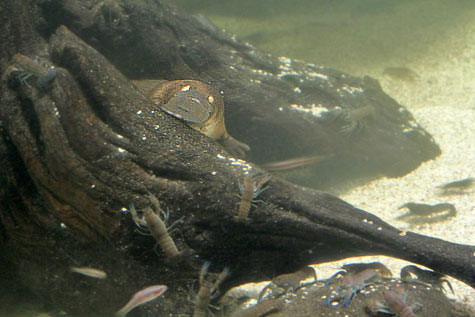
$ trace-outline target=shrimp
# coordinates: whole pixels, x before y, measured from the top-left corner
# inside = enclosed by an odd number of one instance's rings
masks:
[[[327,286],[337,279],[337,277],[343,276],[346,274],[357,274],[361,272],[366,269],[373,269],[379,272],[381,276],[386,277],[391,277],[392,273],[386,266],[379,262],[371,262],[369,263],[352,263],[346,264],[341,267],[344,271],[339,271],[333,275],[326,281],[325,286]]]
[[[164,221],[160,217],[158,213],[164,214],[161,210],[160,204],[157,198],[153,195],[149,195],[150,201],[155,210],[155,212],[150,206],[143,209],[143,218],[138,217],[136,209],[131,205],[129,209],[133,219],[141,234],[147,234],[142,231],[148,229],[150,233],[155,239],[157,243],[168,257],[173,260],[179,258],[182,254],[177,248],[175,243],[169,233]],[[169,227],[182,220],[180,219]]]
[[[365,269],[373,269],[377,271],[381,274],[381,276],[387,277],[391,277],[392,275],[391,271],[383,264],[379,262],[372,262],[368,263],[350,263],[342,266],[342,269],[349,273],[355,274],[361,272]]]
[[[29,83],[28,84],[28,79],[34,76],[37,77],[37,82],[38,87],[43,88],[47,88],[52,81],[59,75],[59,70],[56,68],[47,66],[45,63],[40,61],[38,57],[34,60],[27,56],[18,53],[13,56],[12,61],[13,66],[11,71],[18,74],[17,77],[20,83],[28,87],[31,87]]]
[[[345,124],[341,127],[341,133],[348,137],[352,136],[352,135],[360,130],[364,127],[365,119],[370,116],[375,116],[375,107],[371,105],[367,105],[356,109],[347,109],[339,110],[332,115],[336,119],[342,120]]]
[[[387,290],[383,293],[384,303],[380,301],[375,299],[371,299],[367,302],[367,306],[372,313],[375,314],[381,313],[394,315],[395,314],[400,317],[415,317],[414,310],[421,308],[421,304],[415,303],[412,305],[408,305],[406,302],[407,295],[405,289],[399,284],[394,287]]]
[[[258,299],[260,300],[266,292],[273,287],[277,287],[286,291],[291,291],[295,290],[300,287],[301,282],[311,277],[312,277],[314,282],[316,282],[317,278],[315,270],[311,267],[307,266],[307,267],[301,269],[293,273],[283,274],[277,276],[273,278],[271,282],[265,287],[262,290],[259,294]]]
[[[248,173],[244,178],[244,184],[239,186],[241,191],[241,201],[237,204],[239,204],[238,212],[236,218],[239,221],[244,221],[248,219],[248,215],[251,208],[252,203],[267,187],[262,188],[263,185],[270,180],[271,176],[269,175],[264,176],[255,180],[256,176],[252,176]]]
[[[272,283],[280,287],[288,289],[293,289],[293,290],[297,289],[300,285],[301,281],[305,280],[311,276],[315,282],[317,278],[315,270],[311,267],[307,266],[307,267],[301,269],[293,273],[283,274],[277,276],[272,279]]]
[[[469,177],[467,178],[447,183],[437,186],[442,192],[440,192],[444,195],[459,194],[467,193],[467,191],[475,185],[475,177]]]
[[[412,224],[429,223],[439,222],[448,218],[456,215],[457,211],[454,205],[450,203],[442,203],[431,205],[426,204],[409,202],[399,207],[399,209],[406,208],[410,211],[395,218]]]
[[[400,274],[402,281],[412,281],[433,285],[434,289],[446,291],[443,286],[445,282],[450,289],[453,294],[454,292],[452,286],[448,280],[444,278],[444,275],[436,271],[426,270],[420,268],[414,265],[409,265],[402,268]],[[417,279],[413,279],[411,274],[417,275]]]
[[[158,215],[161,210],[159,202],[157,198],[153,195],[149,195],[150,200],[153,206],[154,206],[155,212],[149,207],[144,209],[144,215],[145,221],[152,235],[160,246],[164,252],[170,259],[174,259],[178,258],[182,254],[178,250],[174,242],[169,233],[165,224],[162,220]]]
[[[343,292],[341,295],[343,295],[343,307],[349,306],[351,300],[356,293],[367,286],[373,284],[372,282],[368,282],[376,278],[380,279],[381,275],[378,270],[374,269],[368,268],[356,274],[350,274],[346,275],[339,280],[339,285],[336,291],[336,296],[328,296],[325,302],[325,306],[330,306],[331,302],[336,298],[341,298],[341,297],[338,291],[343,290]]]
[[[200,288],[195,298],[195,308],[193,313],[193,317],[206,317],[208,314],[208,307],[210,303],[211,298],[215,295],[217,290],[219,286],[229,274],[229,269],[225,268],[219,275],[214,283],[210,281],[205,278],[207,274],[210,264],[210,262],[205,262],[200,273],[199,281],[200,285]]]
[[[405,294],[401,293],[403,291],[391,290],[386,290],[383,295],[386,302],[394,313],[398,314],[401,317],[416,317],[411,307],[405,303]],[[403,289],[399,287],[398,289]]]

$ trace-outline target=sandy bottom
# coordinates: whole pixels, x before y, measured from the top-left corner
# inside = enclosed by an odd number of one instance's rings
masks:
[[[461,195],[443,196],[436,186],[447,182],[475,176],[475,22],[460,25],[453,34],[433,47],[431,54],[405,65],[419,75],[414,81],[405,81],[381,75],[381,70],[376,68],[368,73],[379,79],[386,92],[409,109],[418,123],[431,133],[441,148],[442,154],[434,160],[426,162],[409,174],[403,177],[390,179],[384,178],[373,181],[366,185],[353,189],[339,197],[360,208],[373,213],[396,227],[458,243],[475,245],[475,187]],[[417,202],[429,204],[446,203],[454,203],[458,215],[438,223],[413,226],[394,218],[406,212],[397,208],[406,202]],[[475,290],[460,282],[450,279],[454,287],[456,302],[464,304],[472,316],[475,316]],[[393,268],[393,272],[399,272],[400,261],[395,259],[381,261]]]

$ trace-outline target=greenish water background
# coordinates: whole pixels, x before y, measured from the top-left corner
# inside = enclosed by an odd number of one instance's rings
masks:
[[[473,18],[473,11],[475,7],[475,1],[467,0],[326,0],[302,0],[298,1],[276,0],[243,1],[179,0],[175,4],[194,14],[202,13],[219,26],[261,49],[276,56],[287,56],[338,69],[356,75],[366,75],[372,68],[384,65],[403,65],[412,60],[424,58],[437,42],[444,39],[454,27]]]

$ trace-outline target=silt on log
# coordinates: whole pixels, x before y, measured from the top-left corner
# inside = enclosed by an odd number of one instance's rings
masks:
[[[278,58],[261,52],[250,44],[241,42],[218,28],[203,16],[193,17],[161,1],[67,1],[43,1],[41,6],[47,22],[44,27],[48,35],[62,23],[104,55],[130,79],[194,79],[203,81],[224,90],[227,124],[230,134],[252,147],[246,159],[259,164],[305,156],[329,156],[328,160],[312,166],[295,180],[302,185],[322,189],[353,179],[369,179],[382,176],[395,177],[403,175],[440,154],[440,150],[432,137],[418,124],[407,110],[383,92],[378,82],[370,77],[358,78],[332,69],[282,57]]]
[[[215,142],[167,114],[147,98],[103,56],[65,27],[59,27],[46,44],[42,36],[51,35],[44,23],[57,23],[28,1],[6,1],[2,4],[15,20],[2,16],[10,36],[2,35],[2,78],[0,87],[1,155],[0,174],[1,180],[0,241],[1,255],[22,282],[47,301],[73,314],[107,314],[116,311],[139,289],[152,284],[165,284],[170,287],[163,297],[141,309],[145,315],[190,313],[193,307],[186,299],[187,287],[197,279],[202,260],[211,260],[217,272],[227,265],[233,273],[228,285],[297,268],[303,264],[363,254],[387,254],[420,263],[474,285],[473,248],[411,233],[404,234],[372,215],[352,206],[329,194],[300,187],[274,177],[268,183],[269,188],[259,196],[265,203],[251,209],[248,222],[236,221],[239,184],[247,171],[259,171],[258,167],[230,157]],[[134,232],[135,225],[126,210],[131,203],[138,209],[150,206],[149,192],[158,197],[163,209],[170,209],[170,222],[184,217],[179,233],[171,233],[178,247],[187,256],[181,263],[171,263],[162,252],[153,253],[154,239]],[[17,52],[34,59],[37,54],[58,68],[57,76],[46,86],[39,85],[34,76],[24,84],[10,63]],[[105,270],[109,278],[98,281],[75,275],[69,271],[69,266],[90,266]],[[74,1],[43,1],[42,6],[54,5],[59,12],[79,3]],[[127,11],[128,15],[145,14],[143,10]],[[8,27],[19,21],[20,27]],[[171,10],[164,5],[156,9]],[[154,6],[162,2],[146,2]]]

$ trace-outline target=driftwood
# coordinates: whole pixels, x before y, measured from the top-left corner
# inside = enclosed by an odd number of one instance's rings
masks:
[[[306,178],[300,175],[299,183],[320,189],[352,179],[402,175],[414,169],[423,161],[432,159],[441,152],[429,134],[417,124],[410,113],[382,91],[377,81],[369,77],[359,78],[334,70],[284,58],[278,58],[262,53],[251,45],[237,41],[201,16],[194,18],[168,6],[162,1],[59,1],[50,0],[41,3],[42,15],[46,21],[42,27],[47,36],[54,32],[59,25],[65,25],[82,39],[100,52],[128,77],[134,79],[195,79],[210,83],[225,92],[226,116],[229,133],[252,148],[245,158],[258,164],[303,156],[315,155],[331,158],[313,166],[306,175],[319,175]]]
[[[246,124],[247,108],[232,109],[233,104],[252,101],[254,93],[276,100],[284,94],[279,80],[274,79],[258,92],[236,92],[231,79],[248,75],[243,69],[230,76],[217,56],[220,48],[242,51],[249,66],[265,68],[273,58],[249,53],[247,45],[236,42],[208,26],[176,11],[159,1],[116,2],[50,1],[35,2],[8,0],[1,4],[1,22],[6,32],[1,33],[0,138],[1,178],[0,243],[2,263],[7,263],[20,282],[57,307],[74,314],[111,313],[119,309],[135,291],[152,284],[165,284],[170,287],[164,297],[143,308],[144,314],[189,314],[194,306],[187,299],[187,287],[197,280],[202,262],[208,259],[216,271],[228,265],[233,275],[226,286],[293,270],[305,264],[363,254],[386,254],[416,262],[475,285],[474,248],[399,230],[329,194],[297,186],[275,177],[266,183],[268,187],[259,197],[263,202],[252,208],[247,221],[236,221],[239,186],[246,172],[260,172],[258,167],[231,157],[215,142],[162,111],[118,70],[135,79],[148,77],[174,79],[181,77],[221,83],[231,92],[229,104],[232,121],[230,130],[252,147],[263,137],[237,128]],[[156,195],[164,210],[170,209],[170,222],[184,217],[172,237],[181,253],[180,260],[168,260],[165,254],[153,252],[154,238],[137,234],[130,212],[131,203],[138,210],[151,207],[150,194]],[[413,146],[426,143],[428,151],[418,151],[404,169],[438,153],[435,144],[415,127]],[[69,266],[89,266],[105,270],[109,274],[106,280],[87,279],[69,271]],[[365,94],[383,96],[389,104],[395,103],[378,89],[374,79],[354,79],[356,85],[365,85]],[[193,34],[205,34],[216,39],[206,52],[202,45],[190,46]],[[281,120],[294,118],[275,118],[266,113],[256,120],[278,127]],[[163,41],[165,35],[183,41],[183,47]],[[290,139],[299,137],[284,130],[277,132]],[[181,32],[191,22],[191,38]],[[321,90],[315,91],[322,99],[331,98]],[[269,71],[279,71],[276,61]],[[54,73],[46,64],[55,65]]]

